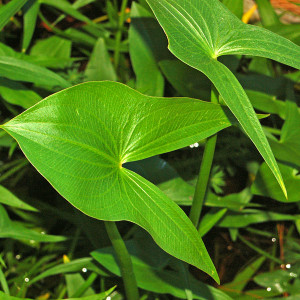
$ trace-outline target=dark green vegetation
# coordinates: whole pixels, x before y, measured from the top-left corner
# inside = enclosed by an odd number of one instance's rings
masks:
[[[258,1],[262,23],[250,25],[242,23],[243,1],[195,0],[141,0],[137,1],[53,0],[12,0],[3,2],[0,8],[0,111],[1,124],[0,139],[0,287],[0,299],[104,299],[108,296],[112,299],[244,299],[279,298],[296,299],[300,296],[300,201],[300,111],[298,106],[300,98],[300,26],[282,24],[267,0]]]

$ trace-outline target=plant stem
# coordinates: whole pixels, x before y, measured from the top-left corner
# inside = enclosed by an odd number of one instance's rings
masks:
[[[114,61],[114,65],[116,72],[118,71],[120,56],[120,48],[122,37],[123,27],[125,19],[125,11],[127,6],[128,0],[123,0],[122,2],[121,9],[118,22],[118,29],[116,35],[115,44]]]
[[[139,299],[139,295],[137,285],[136,279],[134,273],[131,259],[124,242],[119,232],[115,222],[106,221],[105,224],[106,229],[116,254],[124,284],[126,296],[126,299],[131,300],[135,300]]]
[[[215,151],[216,144],[217,138],[216,134],[207,139],[200,169],[192,205],[189,217],[193,224],[198,228],[199,221],[202,209],[204,202],[210,176],[213,159]],[[214,86],[212,86],[211,95],[211,103],[218,103],[218,96],[219,96],[218,92]]]

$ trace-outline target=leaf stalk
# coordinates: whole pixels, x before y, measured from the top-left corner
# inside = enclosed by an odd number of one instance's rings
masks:
[[[125,244],[118,230],[117,226],[115,222],[105,221],[105,226],[109,237],[116,254],[122,277],[125,289],[126,299],[131,300],[138,300],[139,296],[137,284],[133,269],[131,258],[129,254]]]
[[[194,196],[190,213],[189,217],[193,224],[198,228],[199,221],[207,190],[213,161],[215,150],[217,139],[217,133],[207,139],[200,169],[196,185]],[[211,96],[211,103],[218,103],[219,94],[216,88],[212,85]]]

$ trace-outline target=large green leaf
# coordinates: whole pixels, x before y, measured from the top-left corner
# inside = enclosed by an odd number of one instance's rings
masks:
[[[28,159],[55,188],[63,196],[75,206],[86,214],[99,219],[112,221],[125,220],[131,221],[146,229],[163,249],[170,254],[198,267],[218,280],[216,272],[202,241],[193,225],[181,209],[155,186],[137,174],[123,167],[123,163],[142,159],[190,145],[215,133],[231,125],[232,116],[229,110],[220,106],[194,99],[184,98],[160,98],[145,96],[121,84],[112,82],[92,82],[82,84],[55,94],[47,98],[1,127],[16,139]]]
[[[239,54],[261,56],[279,61],[296,68],[300,68],[300,48],[288,40],[264,29],[243,23],[235,16],[221,3],[217,0],[147,0],[168,37],[170,51],[185,63],[204,73],[213,83],[226,103],[234,114],[261,154],[271,169],[285,194],[285,187],[278,167],[272,152],[251,104],[245,92],[231,71],[217,60],[220,55]]]

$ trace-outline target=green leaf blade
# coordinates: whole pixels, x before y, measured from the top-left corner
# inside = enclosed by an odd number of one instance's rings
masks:
[[[26,52],[26,51],[30,44],[35,30],[37,18],[39,12],[40,6],[39,2],[36,0],[29,0],[26,4],[24,8],[23,32],[22,51],[22,52]]]
[[[28,82],[34,83],[38,85],[49,86],[58,86],[64,88],[71,86],[67,81],[57,74],[47,69],[33,64],[17,58],[5,56],[0,56],[0,76],[13,80]]]
[[[151,13],[140,5],[134,2],[131,9],[131,23],[129,33],[129,47],[131,62],[137,79],[136,82],[136,89],[145,94],[153,96],[163,96],[164,88],[164,78],[161,73],[158,66],[157,61],[158,51],[159,54],[163,53],[164,45],[166,49],[165,40],[165,36],[160,27],[156,22]]]
[[[215,269],[196,230],[188,218],[175,203],[161,192],[158,188],[133,172],[122,167],[123,163],[148,157],[180,148],[205,138],[231,125],[232,116],[229,110],[220,106],[194,99],[184,98],[164,98],[145,96],[119,83],[111,82],[89,82],[70,88],[50,96],[1,127],[15,138],[28,159],[62,196],[77,208],[86,214],[101,220],[114,221],[127,220],[135,223],[146,229],[163,249],[171,254],[196,266],[210,275],[218,282],[218,277]]]
[[[2,30],[5,25],[9,22],[10,18],[14,16],[23,6],[28,0],[14,0],[12,1],[11,1],[7,4],[1,7],[0,10],[0,30]]]
[[[211,65],[206,68],[202,68],[202,70],[211,80],[218,90],[225,102],[239,121],[242,127],[255,145],[273,173],[286,197],[287,197],[287,193],[281,173],[272,151],[251,103],[246,93],[236,78],[226,66],[214,60],[213,59]]]
[[[242,24],[240,28],[237,28],[227,41],[224,40],[223,45],[221,45],[218,51],[218,56],[233,54],[231,55],[237,54],[250,55],[263,57],[271,59],[298,69],[300,69],[300,47],[289,40],[278,35],[266,29],[251,25],[246,24]]]
[[[126,194],[128,200],[127,205],[132,204],[128,209],[134,210],[136,217],[135,223],[147,230],[152,236],[156,243],[168,253],[197,267],[201,264],[201,269],[218,281],[217,273],[213,265],[210,261],[209,256],[201,239],[196,230],[182,210],[178,209],[178,206],[167,198],[157,187],[151,184],[141,177],[130,170],[125,170],[127,176],[123,178],[131,188]],[[145,211],[144,206],[148,207],[147,213],[151,215],[152,227],[151,232],[147,227],[148,220],[145,217]],[[178,245],[178,237],[180,237],[180,243],[182,248],[180,258],[175,250]],[[135,193],[140,201],[131,202],[131,199],[136,198]],[[173,220],[169,220],[167,224],[161,220],[167,220],[171,215]]]
[[[285,39],[263,29],[244,24],[221,3],[217,0],[181,0],[165,0],[159,1],[147,0],[154,13],[169,39],[169,48],[171,52],[186,64],[202,72],[211,80],[226,103],[257,148],[273,172],[286,197],[287,195],[283,180],[271,149],[253,108],[245,92],[233,74],[222,64],[215,59],[219,56],[225,54],[237,54],[262,55],[296,67],[300,67],[299,47]],[[273,44],[285,46],[284,53],[280,54],[279,48],[273,49]],[[291,55],[299,55],[295,58]],[[276,37],[275,43],[272,41]]]

